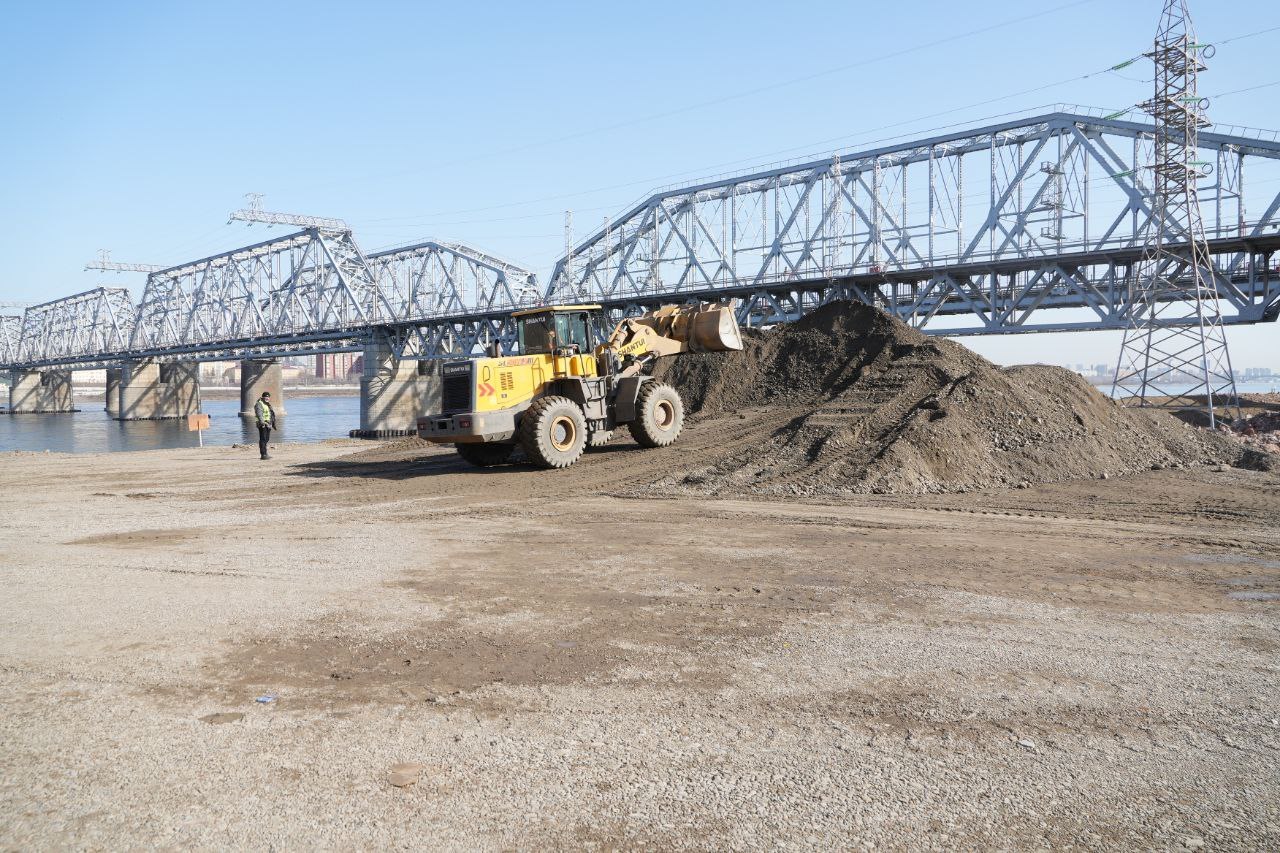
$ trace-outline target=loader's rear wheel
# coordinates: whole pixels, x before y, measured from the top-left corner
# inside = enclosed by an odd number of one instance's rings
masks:
[[[647,447],[663,447],[672,444],[681,432],[683,424],[683,404],[679,393],[672,387],[665,383],[650,381],[642,385],[636,402],[637,418],[629,424],[630,433],[640,445]]]
[[[504,464],[509,462],[515,448],[513,444],[490,443],[461,443],[455,445],[455,449],[461,458],[472,465],[479,467],[491,467]]]
[[[586,421],[579,406],[568,398],[555,396],[541,398],[534,402],[521,418],[519,429],[519,441],[530,462],[548,468],[565,468],[573,464],[580,458],[587,444],[588,432]]]

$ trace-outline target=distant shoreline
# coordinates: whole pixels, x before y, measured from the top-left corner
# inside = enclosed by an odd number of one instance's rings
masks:
[[[337,386],[287,386],[282,390],[286,399],[292,397],[359,397],[360,385],[339,385]],[[238,386],[201,386],[201,399],[221,400],[228,399],[239,399],[240,390]],[[105,388],[89,386],[75,389],[74,394],[77,399],[98,400],[105,400]]]

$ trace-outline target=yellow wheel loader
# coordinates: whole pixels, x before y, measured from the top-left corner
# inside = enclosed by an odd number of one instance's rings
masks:
[[[518,445],[529,462],[548,468],[564,468],[576,463],[586,448],[606,444],[616,427],[627,426],[637,442],[646,447],[663,447],[675,441],[683,426],[683,403],[677,391],[642,372],[658,358],[694,351],[742,350],[741,335],[731,307],[723,303],[687,306],[668,305],[635,318],[625,318],[602,340],[594,340],[606,317],[599,305],[563,305],[516,312],[519,355],[445,361],[442,366],[441,412],[418,420],[418,435],[429,442],[454,444],[461,458],[482,468],[507,463]]]

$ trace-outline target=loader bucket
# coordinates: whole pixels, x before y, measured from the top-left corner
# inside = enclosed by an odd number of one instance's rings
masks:
[[[654,328],[659,334],[685,344],[690,351],[704,351],[713,352],[742,350],[743,346],[737,321],[730,305],[701,304],[694,306],[666,305],[641,317],[638,321]]]
[[[731,308],[727,306],[706,306],[700,308],[691,316],[691,332],[689,340],[691,350],[713,351],[737,351],[743,348],[738,324]]]

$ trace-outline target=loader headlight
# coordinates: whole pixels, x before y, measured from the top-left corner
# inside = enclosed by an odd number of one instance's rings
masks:
[[[472,419],[469,417],[463,417],[458,419],[458,423],[459,427],[464,428],[470,428],[472,425]]]

